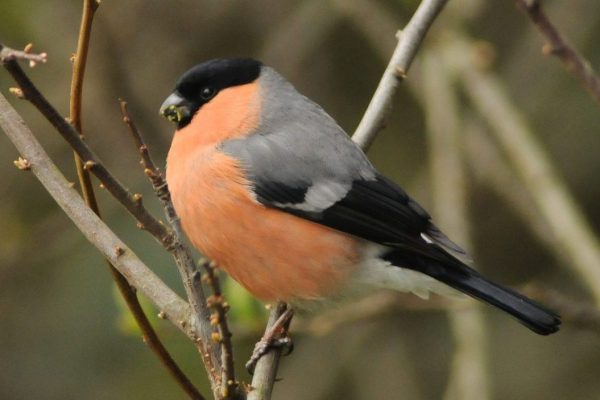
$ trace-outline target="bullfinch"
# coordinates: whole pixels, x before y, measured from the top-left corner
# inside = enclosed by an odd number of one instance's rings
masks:
[[[556,314],[515,291],[491,282],[463,262],[465,252],[434,225],[428,212],[396,184],[376,170],[362,151],[321,107],[300,93],[275,70],[253,59],[215,59],[195,66],[182,75],[160,109],[162,116],[178,125],[167,158],[167,180],[175,208],[186,234],[194,246],[258,298],[265,301],[281,300],[301,308],[370,290],[384,288],[426,296],[431,292],[442,294],[462,292],[508,313],[534,332],[545,336],[559,330],[560,320]]]

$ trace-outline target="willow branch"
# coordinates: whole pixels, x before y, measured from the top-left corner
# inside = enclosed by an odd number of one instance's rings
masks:
[[[462,145],[462,126],[459,116],[458,100],[447,69],[439,57],[428,51],[423,57],[422,104],[425,111],[427,129],[429,140],[432,189],[432,196],[435,200],[434,205],[434,213],[440,225],[463,246],[470,247],[469,218],[466,206],[467,202],[467,185],[464,168]],[[480,306],[452,311],[449,315],[455,346],[446,392],[444,399],[483,400],[490,398],[489,375],[487,369],[487,359],[485,325]]]
[[[523,188],[529,191],[542,216],[546,220],[555,239],[555,243],[551,250],[556,253],[563,252],[571,259],[570,265],[577,273],[583,285],[589,289],[597,304],[600,304],[600,246],[595,233],[552,164],[548,156],[520,112],[511,102],[504,88],[499,81],[492,73],[478,69],[468,62],[472,49],[467,41],[457,38],[448,54],[449,60],[460,72],[461,82],[474,107],[486,120],[523,184]]]
[[[423,0],[404,30],[398,33],[398,42],[386,69],[368,107],[359,124],[352,139],[364,149],[368,149],[378,133],[383,129],[395,94],[400,81],[405,79],[410,66],[429,28],[448,0]]]
[[[589,62],[572,47],[567,42],[560,33],[547,16],[538,0],[516,0],[518,7],[527,14],[548,42],[543,48],[543,53],[556,56],[563,64],[568,72],[574,75],[595,100],[600,104],[600,80]]]
[[[125,245],[87,206],[83,200],[53,163],[20,116],[0,93],[0,126],[5,133],[13,143],[21,155],[17,163],[24,169],[31,170],[62,209],[84,235],[127,279],[134,287],[143,293],[160,309],[163,314],[188,336],[193,337],[194,333],[188,329],[184,329],[179,321],[187,321],[190,315],[189,305],[176,294],[136,256],[134,252]]]
[[[172,242],[169,250],[173,253],[191,305],[203,322],[197,327],[199,331],[203,348],[202,353],[214,391],[218,391],[219,383],[232,381],[236,384],[233,372],[233,364],[226,368],[222,362],[223,355],[219,352],[219,346],[214,346],[211,325],[207,322],[212,320],[207,305],[200,278],[200,272],[188,246],[184,243],[184,238],[180,223],[171,200],[171,196],[166,182],[162,173],[153,160],[141,133],[130,115],[125,101],[119,100],[124,123],[127,124],[135,145],[140,154],[143,168],[152,185],[154,190],[162,205],[168,222],[172,228],[173,234]],[[232,354],[231,343],[229,343],[229,354]],[[223,374],[227,376],[226,380],[221,379]],[[226,320],[222,317],[222,323],[226,324]],[[228,332],[228,327],[223,330]]]

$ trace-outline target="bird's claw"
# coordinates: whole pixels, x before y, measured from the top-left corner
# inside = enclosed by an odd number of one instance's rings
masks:
[[[270,351],[273,349],[283,349],[284,351],[283,355],[286,356],[292,353],[294,346],[293,341],[287,332],[287,326],[293,314],[292,309],[288,308],[275,323],[256,344],[252,354],[245,366],[248,372],[252,375],[259,360]]]
[[[252,354],[245,366],[248,372],[252,375],[259,360],[270,351],[273,349],[281,349],[284,351],[283,355],[286,356],[292,353],[294,348],[293,340],[289,336],[279,337],[280,338],[272,337],[263,337],[255,346]]]

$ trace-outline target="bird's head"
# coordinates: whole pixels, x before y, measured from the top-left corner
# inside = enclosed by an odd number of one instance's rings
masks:
[[[177,124],[178,129],[185,127],[191,120],[196,112],[204,105],[217,96],[220,91],[227,88],[252,82],[257,79],[260,74],[262,64],[254,59],[244,58],[236,58],[232,59],[215,59],[196,65],[183,74],[178,80],[174,90],[161,105],[159,113],[168,120]]]

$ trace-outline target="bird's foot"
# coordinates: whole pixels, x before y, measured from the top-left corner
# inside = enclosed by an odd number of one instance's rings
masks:
[[[247,371],[251,374],[253,374],[258,361],[272,349],[282,349],[286,352],[282,355],[286,356],[292,353],[294,346],[293,341],[287,331],[287,327],[293,315],[293,310],[288,307],[273,325],[256,344],[249,360],[245,365]]]

